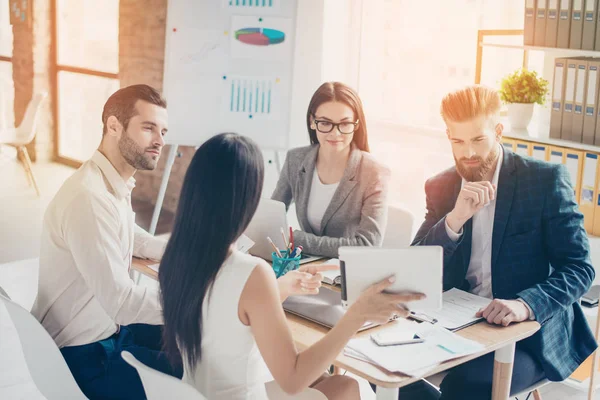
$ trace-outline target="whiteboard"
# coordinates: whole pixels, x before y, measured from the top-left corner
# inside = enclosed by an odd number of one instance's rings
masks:
[[[290,112],[296,38],[297,0],[169,0],[167,13],[165,59],[163,89],[168,104],[169,118],[169,131],[165,138],[168,144],[198,146],[214,135],[223,132],[234,132],[253,138],[262,149],[287,150],[290,144]]]

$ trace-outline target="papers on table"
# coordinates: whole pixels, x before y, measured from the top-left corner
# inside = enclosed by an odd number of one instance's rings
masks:
[[[422,343],[392,346],[379,346],[368,337],[350,340],[344,351],[345,355],[371,363],[391,372],[399,372],[411,376],[420,376],[433,369],[442,362],[474,353],[483,350],[484,346],[476,342],[461,337],[439,326],[424,323],[418,325],[417,335],[426,340]]]
[[[242,234],[238,240],[237,243],[237,250],[243,253],[246,253],[254,246],[255,242],[251,240],[247,235]]]
[[[341,273],[339,268],[335,270],[326,271],[322,271],[321,273],[323,277],[322,282],[332,285],[341,285]],[[339,259],[333,258],[328,260],[323,263],[325,265],[335,265],[339,267],[340,263]]]
[[[455,331],[471,325],[483,319],[475,316],[480,309],[486,307],[492,300],[479,296],[454,288],[443,293],[443,306],[441,310],[435,311],[420,312],[414,309],[411,313],[411,318],[440,325],[452,331]]]

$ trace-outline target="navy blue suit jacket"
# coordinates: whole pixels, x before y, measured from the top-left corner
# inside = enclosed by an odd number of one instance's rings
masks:
[[[557,381],[565,379],[598,347],[577,300],[589,289],[596,273],[590,262],[588,238],[583,227],[583,216],[578,210],[568,172],[563,165],[552,164],[521,156],[505,150],[499,178],[492,239],[492,290],[494,298],[507,299],[521,298],[530,306],[542,329],[523,343],[540,361],[548,379]],[[425,185],[427,208],[426,218],[413,241],[413,245],[441,245],[444,250],[444,291],[454,287],[469,291],[469,285],[465,278],[471,255],[472,219],[465,224],[461,238],[455,243],[448,237],[445,227],[445,216],[453,209],[461,187],[461,179],[454,166],[427,181]]]

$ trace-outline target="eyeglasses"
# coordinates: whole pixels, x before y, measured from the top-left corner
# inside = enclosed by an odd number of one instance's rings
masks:
[[[350,134],[354,133],[359,123],[359,119],[355,122],[346,122],[334,123],[330,121],[324,120],[314,120],[317,130],[322,133],[329,133],[336,127],[341,134]]]

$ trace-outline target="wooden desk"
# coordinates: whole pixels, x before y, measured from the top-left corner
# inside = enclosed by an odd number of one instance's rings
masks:
[[[540,326],[536,321],[528,321],[506,327],[500,327],[483,322],[466,328],[458,332],[460,336],[473,340],[484,345],[485,349],[478,353],[443,363],[423,376],[410,377],[400,374],[387,372],[369,363],[348,357],[342,353],[332,362],[335,366],[349,371],[377,385],[377,400],[397,400],[399,388],[410,384],[427,377],[449,369],[494,351],[495,355],[492,395],[493,400],[508,400],[512,374],[515,346],[516,342],[529,337],[539,330]],[[327,328],[297,316],[288,313],[287,318],[297,346],[301,349],[308,348],[319,340],[328,332]],[[137,271],[157,280],[158,274],[147,266],[155,262],[144,260],[134,259],[132,268]],[[378,327],[357,334],[356,337],[368,335],[384,327]]]

